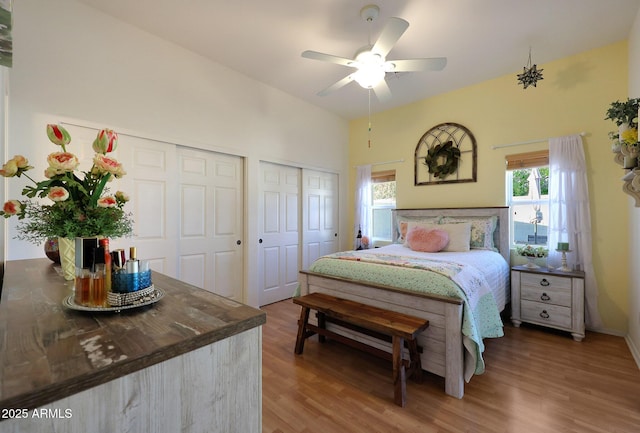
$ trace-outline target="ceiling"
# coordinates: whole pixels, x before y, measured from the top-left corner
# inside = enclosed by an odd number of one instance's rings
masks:
[[[353,83],[327,96],[316,96],[318,92],[349,74],[353,69],[340,65],[302,58],[301,51],[309,49],[352,59],[357,50],[368,43],[370,31],[372,43],[376,40],[387,19],[394,16],[406,19],[411,25],[387,56],[387,60],[428,57],[448,57],[448,64],[442,72],[387,73],[387,81],[393,95],[390,101],[381,103],[371,94],[371,112],[378,112],[503,75],[514,74],[514,86],[518,85],[516,76],[527,63],[531,47],[533,63],[543,68],[547,62],[626,39],[639,9],[640,0],[330,0],[78,0],[88,5],[239,72],[348,119],[366,116],[369,108],[369,92]],[[372,24],[360,19],[360,8],[372,2],[380,7],[380,16]],[[536,91],[532,86],[524,91]]]

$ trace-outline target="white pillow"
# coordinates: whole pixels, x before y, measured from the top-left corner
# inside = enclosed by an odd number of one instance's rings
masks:
[[[471,223],[468,222],[464,223],[440,224],[436,227],[447,232],[449,236],[449,242],[445,248],[441,251],[448,252],[466,252],[470,250]]]
[[[493,238],[497,225],[497,216],[490,216],[488,217],[444,217],[441,222],[444,223],[458,223],[467,222],[471,223],[470,246],[473,249],[487,249],[497,251],[494,244]]]

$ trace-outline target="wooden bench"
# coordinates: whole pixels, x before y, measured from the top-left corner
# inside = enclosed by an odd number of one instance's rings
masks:
[[[371,306],[321,293],[313,293],[307,295],[293,298],[294,303],[302,306],[295,349],[295,354],[302,354],[306,338],[318,334],[321,342],[327,337],[390,360],[393,364],[394,402],[400,406],[405,407],[406,403],[406,378],[412,376],[420,383],[422,371],[420,358],[416,341],[416,336],[430,325],[428,320]],[[392,354],[341,335],[326,329],[326,321],[328,317],[343,323],[350,324],[358,330],[367,330],[392,337]],[[318,314],[318,326],[308,323],[310,309],[316,310]],[[409,360],[404,360],[402,353],[406,341],[409,352]]]

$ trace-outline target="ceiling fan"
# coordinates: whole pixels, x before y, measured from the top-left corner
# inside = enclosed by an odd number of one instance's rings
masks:
[[[444,57],[411,59],[399,60],[386,60],[387,55],[409,26],[408,22],[401,18],[391,17],[387,22],[376,42],[360,48],[351,59],[309,50],[303,52],[301,57],[334,63],[356,69],[356,71],[319,92],[318,96],[324,96],[347,85],[353,81],[357,82],[360,86],[366,89],[372,89],[380,101],[385,101],[391,98],[391,92],[385,80],[386,73],[425,71],[438,71],[444,69],[448,60]],[[379,8],[375,5],[367,5],[360,10],[360,17],[371,24],[379,15]]]

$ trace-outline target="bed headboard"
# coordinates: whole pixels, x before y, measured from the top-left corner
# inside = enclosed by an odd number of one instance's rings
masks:
[[[396,209],[392,211],[393,231],[393,241],[397,241],[397,217],[408,217],[412,218],[427,217],[449,216],[460,217],[478,217],[497,216],[497,225],[494,234],[494,244],[508,263],[510,263],[509,224],[509,207],[483,207],[461,208],[440,208],[418,209]]]

